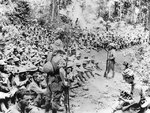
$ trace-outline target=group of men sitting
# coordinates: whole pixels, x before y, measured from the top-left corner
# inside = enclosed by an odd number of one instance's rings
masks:
[[[149,113],[150,111],[149,107],[150,105],[150,90],[149,86],[144,86],[141,84],[136,80],[137,74],[133,69],[131,64],[130,66],[130,63],[126,62],[124,62],[123,65],[124,65],[124,69],[122,73],[123,80],[128,84],[129,84],[130,88],[128,91],[121,90],[120,95],[118,101],[114,104],[112,113],[116,113],[119,109],[120,110],[123,112],[127,112],[144,113]]]
[[[0,44],[1,48],[0,61],[0,96],[1,94],[0,101],[1,99],[0,106],[0,111],[6,113],[19,113],[26,112],[30,113],[39,112],[37,113],[49,112],[49,110],[57,111],[57,110],[61,111],[65,109],[63,103],[65,97],[64,94],[64,88],[69,85],[71,87],[81,86],[90,77],[95,75],[95,73],[99,74],[97,70],[99,70],[98,62],[91,58],[87,57],[81,59],[81,55],[80,50],[76,50],[76,52],[68,54],[68,51],[63,50],[63,43],[60,39],[56,39],[55,42],[48,47],[43,45],[41,46],[33,42],[31,43],[27,41],[20,38],[22,40],[16,39],[18,40],[8,40]]]
[[[81,48],[90,48],[90,47],[96,50],[100,50],[101,48],[105,49],[108,45],[108,44],[113,42],[115,45],[116,50],[120,50],[131,47],[135,45],[138,45],[149,42],[148,41],[148,32],[143,30],[145,29],[141,26],[140,25],[135,28],[128,25],[127,28],[124,24],[124,27],[120,28],[112,28],[112,30],[110,25],[109,31],[103,30],[98,30],[91,32],[87,32],[85,35],[84,33],[80,35],[80,37],[78,41],[79,42],[79,46],[81,46]]]

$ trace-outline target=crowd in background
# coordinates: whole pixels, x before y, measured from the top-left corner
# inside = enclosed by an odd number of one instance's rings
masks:
[[[1,34],[0,39],[1,39],[0,46],[1,51],[0,54],[0,95],[2,95],[0,98],[0,111],[4,113],[20,113],[21,111],[33,113],[31,112],[36,112],[43,113],[46,108],[46,101],[48,97],[46,97],[47,93],[47,73],[44,72],[43,69],[44,64],[47,62],[50,53],[61,48],[67,55],[68,58],[67,63],[67,78],[71,83],[71,88],[80,86],[91,77],[99,74],[100,71],[99,62],[94,59],[94,56],[81,58],[81,51],[85,49],[87,50],[94,49],[98,50],[101,49],[106,49],[108,44],[113,42],[115,44],[115,48],[118,50],[129,47],[134,45],[141,44],[148,41],[145,37],[145,33],[140,30],[137,32],[135,29],[133,33],[129,32],[125,35],[121,32],[111,31],[99,31],[92,33],[91,32],[87,33],[80,32],[76,37],[76,38],[71,35],[68,37],[64,35],[64,31],[58,33],[54,33],[58,31],[50,31],[50,29],[46,29],[39,26],[26,26],[16,25],[14,30],[14,26],[1,26],[0,30]],[[67,37],[71,44],[67,44],[65,38]],[[31,103],[33,107],[29,107],[29,103]],[[63,93],[62,96],[63,99]]]

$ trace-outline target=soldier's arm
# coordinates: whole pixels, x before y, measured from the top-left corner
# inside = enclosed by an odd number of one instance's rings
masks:
[[[65,77],[66,73],[64,69],[62,68],[59,69],[61,80],[64,81],[65,81]]]
[[[141,99],[144,95],[143,91],[141,86],[137,85],[135,87],[135,91],[132,93],[136,93],[136,96],[133,96],[133,99],[135,103],[139,103]]]
[[[38,94],[43,94],[44,93],[45,94],[47,90],[48,89],[43,89],[39,87],[35,84],[31,84],[31,87],[30,85],[29,90],[33,90],[34,91]]]
[[[33,90],[38,94],[45,94],[47,90],[48,89],[41,89],[40,87],[36,87],[36,85]]]

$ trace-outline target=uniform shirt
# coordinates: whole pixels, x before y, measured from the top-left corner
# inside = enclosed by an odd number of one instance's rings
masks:
[[[113,49],[109,51],[108,54],[108,59],[115,59],[116,53],[115,49]]]
[[[131,87],[131,93],[132,97],[135,102],[135,103],[139,103],[141,99],[144,95],[144,94],[143,90],[141,86],[137,84],[133,84]]]
[[[41,94],[46,93],[47,89],[43,89],[38,86],[33,80],[32,83],[29,84],[28,89],[33,91],[37,93],[37,94]]]

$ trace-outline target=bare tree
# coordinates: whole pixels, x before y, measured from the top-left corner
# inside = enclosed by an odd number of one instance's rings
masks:
[[[150,31],[150,1],[148,4],[148,27],[149,33]],[[149,34],[149,44],[150,42],[150,33]]]
[[[56,0],[52,0],[52,5],[51,3],[52,8],[51,6],[52,10],[51,21],[53,21],[56,13],[56,9],[55,11],[56,7],[57,4],[56,3],[57,1]]]

